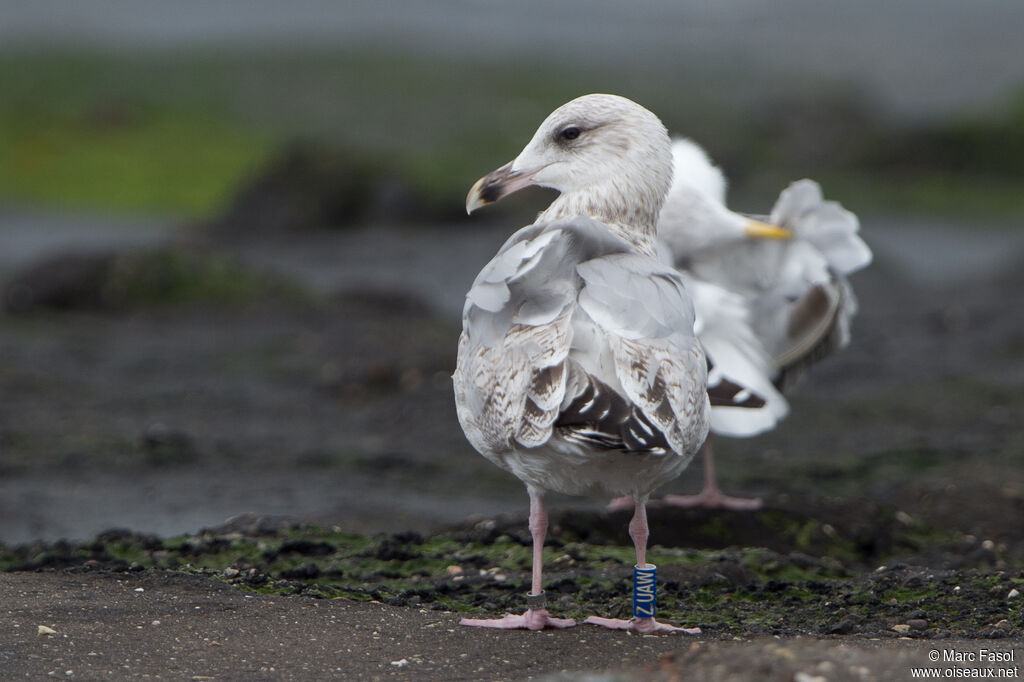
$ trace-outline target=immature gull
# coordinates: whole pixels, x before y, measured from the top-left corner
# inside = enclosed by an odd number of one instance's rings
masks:
[[[489,460],[523,480],[530,498],[529,526],[533,540],[532,588],[526,613],[495,620],[463,619],[463,625],[535,629],[573,626],[575,621],[552,617],[546,609],[542,587],[542,550],[547,528],[543,492],[631,496],[635,512],[628,528],[636,549],[637,567],[653,600],[653,567],[645,562],[648,533],[645,507],[650,491],[679,475],[708,435],[709,421],[706,358],[695,335],[693,306],[677,271],[656,259],[655,227],[672,174],[671,139],[656,116],[628,99],[610,95],[586,95],[561,106],[549,115],[517,158],[476,182],[467,198],[467,212],[531,184],[552,188],[561,193],[533,224],[516,232],[479,274],[467,295],[454,382],[458,418],[471,444]],[[586,622],[642,632],[682,630],[654,620],[653,603],[630,621],[591,617]]]
[[[819,184],[807,179],[795,182],[782,192],[765,224],[725,208],[725,177],[699,146],[689,140],[676,140],[673,145],[674,181],[659,218],[658,237],[674,265],[686,274],[698,317],[712,332],[699,334],[709,356],[718,368],[753,388],[768,402],[768,409],[758,411],[713,407],[710,426],[714,434],[735,437],[752,436],[772,428],[789,411],[785,399],[767,383],[786,390],[806,368],[847,345],[856,302],[847,276],[871,263],[872,253],[858,235],[859,223],[855,215],[834,202],[824,201]],[[716,483],[710,442],[704,446],[705,487],[697,496],[666,496],[666,502],[677,505],[751,509],[760,507],[760,500],[746,500],[724,496]],[[740,300],[699,295],[700,285],[716,285],[732,293]],[[745,307],[756,339],[733,329]],[[787,236],[787,232],[771,233],[772,226],[780,226],[790,232],[792,239],[749,239],[755,237]]]

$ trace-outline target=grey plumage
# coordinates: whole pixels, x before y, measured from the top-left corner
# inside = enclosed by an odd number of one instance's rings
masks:
[[[736,362],[757,371],[779,389],[787,389],[809,367],[849,343],[851,321],[858,305],[847,276],[871,262],[871,252],[858,235],[859,223],[856,216],[835,202],[824,200],[819,184],[807,179],[794,182],[781,193],[770,215],[756,219],[792,230],[792,240],[752,239],[742,233],[743,225],[752,218],[730,211],[724,204],[725,180],[700,147],[688,140],[677,140],[673,146],[675,178],[659,220],[658,235],[668,253],[667,260],[685,272],[692,291],[708,285],[721,288],[738,297],[730,302],[695,294],[697,315],[711,326],[729,324],[728,334],[700,334],[711,357],[724,371],[740,375],[775,407],[775,421],[789,410],[783,396],[734,366]],[[727,435],[753,435],[775,424],[757,411],[732,411],[726,414],[719,410],[712,415],[712,430]],[[752,337],[737,322],[742,316]]]
[[[694,335],[692,305],[677,272],[646,256],[595,219],[576,218],[536,224],[515,233],[481,272],[467,295],[454,382],[459,419],[470,441],[483,454],[536,488],[573,493],[626,493],[645,492],[677,475],[707,435],[706,362]]]

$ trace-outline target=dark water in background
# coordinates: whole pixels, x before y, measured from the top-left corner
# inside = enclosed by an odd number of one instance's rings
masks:
[[[0,45],[103,45],[129,48],[246,45],[371,47],[416,54],[437,53],[469,59],[546,59],[599,66],[618,62],[639,68],[676,63],[685,69],[729,75],[729,88],[772,90],[795,78],[845,84],[864,92],[882,109],[898,116],[929,116],[995,102],[1024,85],[1024,68],[1019,37],[1024,21],[1024,3],[1019,0],[907,0],[897,3],[880,0],[840,3],[811,0],[641,0],[627,3],[614,0],[516,0],[442,0],[430,3],[413,0],[301,0],[285,3],[274,0],[180,0],[176,2],[120,0],[68,3],[57,0],[0,1]]]

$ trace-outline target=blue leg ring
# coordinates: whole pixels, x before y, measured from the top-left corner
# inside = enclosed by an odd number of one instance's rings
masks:
[[[656,598],[657,566],[648,563],[645,567],[634,566],[633,579],[633,613],[634,617],[654,618],[656,614]]]

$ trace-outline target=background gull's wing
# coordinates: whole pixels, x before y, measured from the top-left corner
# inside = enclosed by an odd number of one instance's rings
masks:
[[[788,403],[771,382],[776,369],[772,358],[756,335],[751,325],[751,312],[746,298],[723,288],[694,278],[683,273],[687,288],[691,294],[696,313],[696,331],[712,365],[709,373],[708,386],[712,396],[711,427],[714,433],[734,437],[753,436],[771,429],[788,414]],[[715,392],[719,387],[726,388],[730,386],[740,386],[761,399],[760,405],[743,403],[734,399],[732,405],[728,400],[716,399]]]
[[[856,215],[834,201],[825,201],[819,184],[809,179],[804,179],[792,183],[781,192],[769,218],[769,222],[792,230],[796,240],[806,241],[815,247],[824,257],[830,269],[840,276],[846,276],[869,265],[872,259],[872,252],[859,235],[859,221]]]

